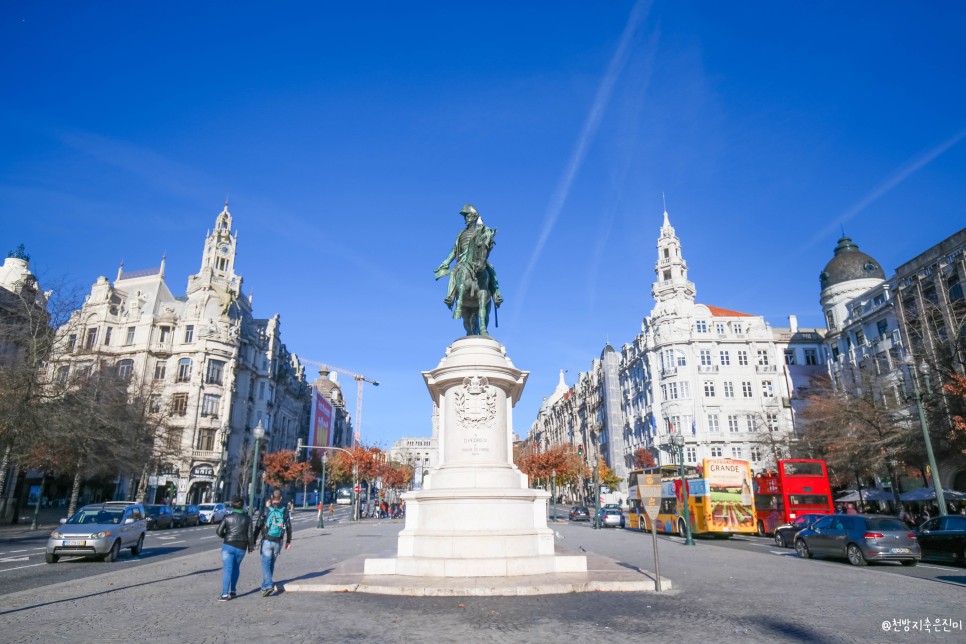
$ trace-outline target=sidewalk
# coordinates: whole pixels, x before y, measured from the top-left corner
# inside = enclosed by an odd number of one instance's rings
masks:
[[[62,508],[42,508],[38,515],[38,526],[35,530],[31,530],[31,526],[34,516],[34,508],[26,508],[21,511],[19,523],[11,524],[9,520],[0,523],[0,539],[9,538],[25,535],[46,534],[59,524],[61,518],[67,518],[67,507]]]

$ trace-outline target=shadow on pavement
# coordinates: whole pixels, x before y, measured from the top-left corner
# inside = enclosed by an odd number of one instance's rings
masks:
[[[0,611],[0,615],[7,615],[42,607],[49,606],[53,606],[58,604],[111,594],[161,582],[178,579],[220,571],[223,569],[219,565],[218,567],[190,572],[185,574],[158,579],[146,582],[119,587],[112,588],[109,590],[83,595],[79,595],[48,602],[44,602],[5,611]]]

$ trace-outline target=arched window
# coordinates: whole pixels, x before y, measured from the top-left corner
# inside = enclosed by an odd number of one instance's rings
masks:
[[[133,359],[124,359],[117,362],[115,366],[116,377],[121,380],[129,380],[133,372],[133,366],[134,362]]]
[[[183,358],[179,360],[178,365],[177,377],[176,382],[187,382],[190,380],[191,372],[191,358]]]

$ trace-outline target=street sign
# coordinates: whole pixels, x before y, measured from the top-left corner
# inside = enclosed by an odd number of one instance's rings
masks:
[[[656,519],[660,507],[661,499],[661,480],[659,475],[651,474],[643,475],[638,478],[638,489],[641,501],[641,507],[646,514],[649,520],[653,523]]]
[[[357,483],[354,487],[354,492],[357,494],[359,494],[361,489],[360,485],[358,484]]]

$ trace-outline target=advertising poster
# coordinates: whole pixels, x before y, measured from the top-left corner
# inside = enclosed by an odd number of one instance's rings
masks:
[[[308,446],[320,447],[331,446],[333,415],[333,409],[331,403],[322,396],[317,390],[313,390],[313,397],[312,412],[310,422]]]
[[[710,495],[711,507],[708,530],[712,532],[754,532],[756,528],[754,505],[750,467],[748,462],[734,459],[706,459],[704,468]]]

